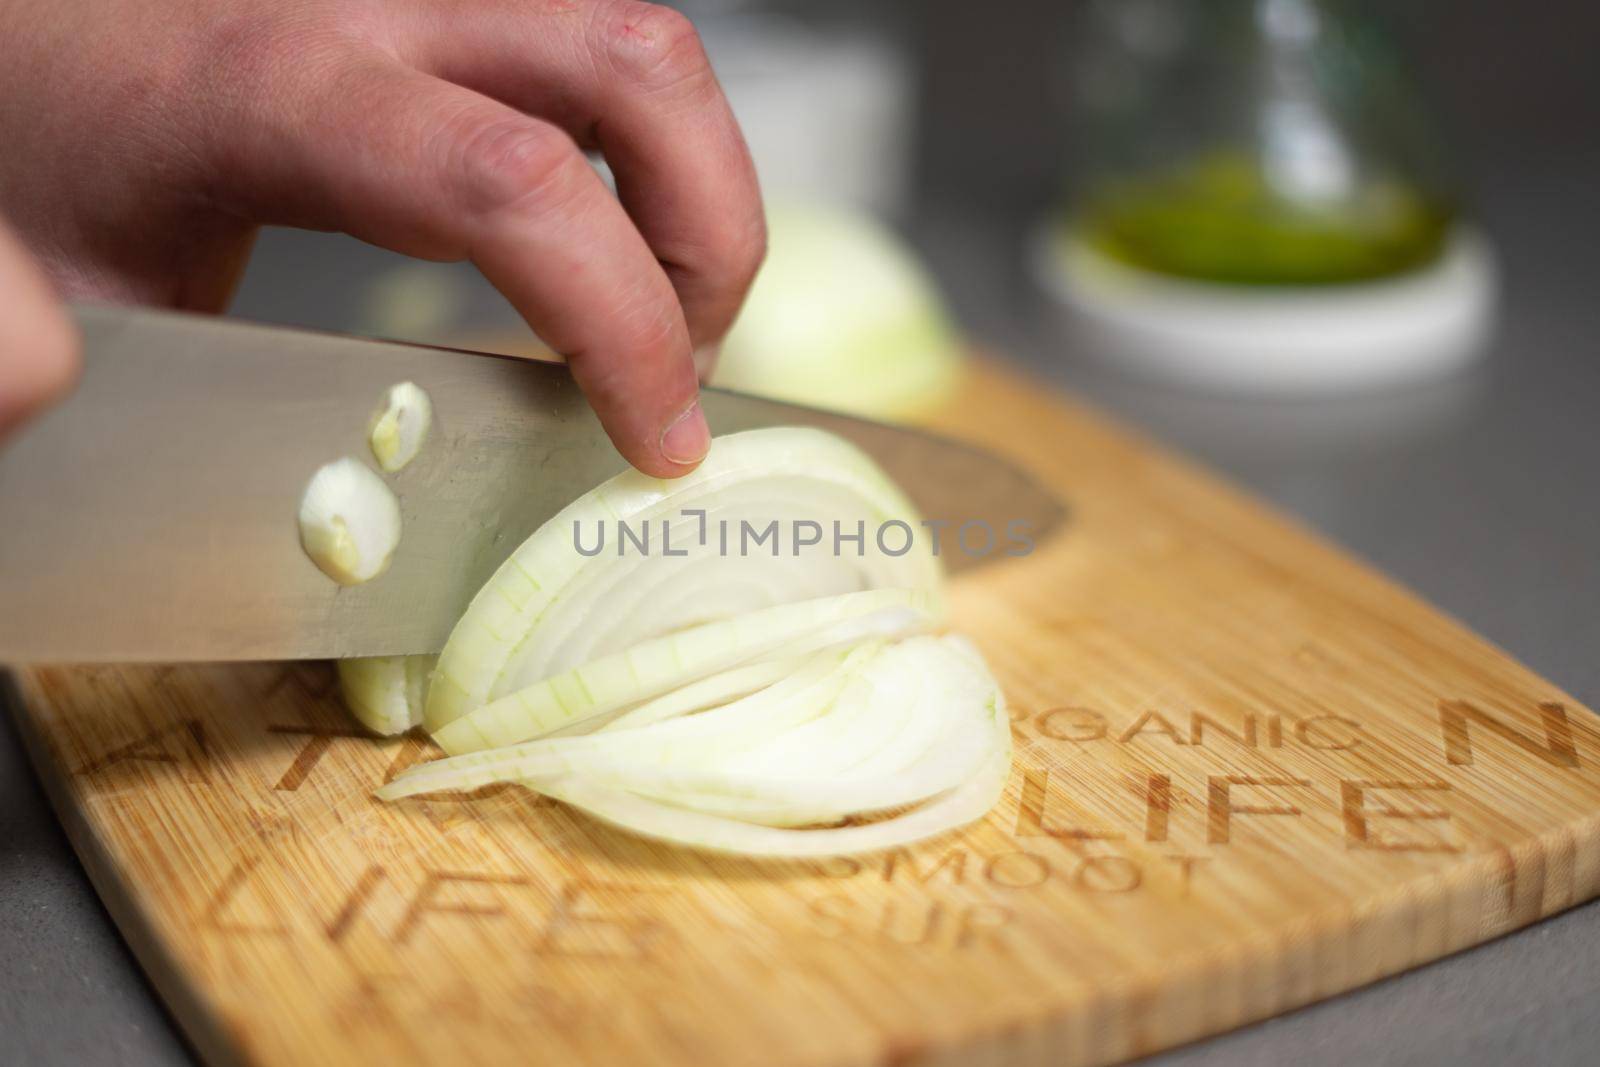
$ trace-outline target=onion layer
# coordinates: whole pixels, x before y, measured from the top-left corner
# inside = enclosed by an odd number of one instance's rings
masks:
[[[402,521],[398,499],[378,475],[354,458],[345,457],[317,469],[303,496],[298,519],[303,549],[324,573],[343,585],[359,584],[380,575],[387,567],[400,540]]]
[[[398,734],[420,724],[428,678],[438,657],[430,655],[351,658],[337,664],[342,697],[348,708],[365,727],[382,737]]]
[[[514,781],[572,804],[622,827],[675,843],[734,853],[779,856],[844,854],[888,848],[929,837],[983,816],[998,798],[1010,765],[1010,732],[1003,697],[980,658],[960,638],[921,636],[894,643],[866,642],[845,655],[822,653],[786,680],[710,710],[622,730],[538,740],[459,756],[412,768],[377,792],[384,799]],[[827,825],[883,813],[888,817],[851,826]]]
[[[394,473],[405,467],[421,450],[431,425],[432,417],[431,401],[427,393],[414,383],[407,381],[391,387],[385,393],[382,405],[373,415],[369,423],[369,445],[379,465],[385,472]]]

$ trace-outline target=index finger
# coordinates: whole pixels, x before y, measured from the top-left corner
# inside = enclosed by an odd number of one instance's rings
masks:
[[[749,151],[694,28],[685,16],[661,5],[630,0],[606,0],[574,9],[540,10],[520,0],[482,0],[472,17],[426,26],[411,58],[427,71],[559,124],[584,145],[601,149],[616,178],[619,197],[673,284],[697,354],[709,351],[730,328],[764,254],[766,233],[758,183]]]

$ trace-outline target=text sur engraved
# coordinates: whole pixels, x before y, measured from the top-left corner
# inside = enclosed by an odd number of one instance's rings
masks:
[[[899,944],[958,948],[997,943],[1013,916],[1004,894],[1025,892],[1053,881],[1084,893],[1116,895],[1136,892],[1163,867],[1185,892],[1212,857],[1177,853],[1135,858],[1115,852],[1086,853],[1082,846],[1131,840],[1163,845],[1185,825],[1210,845],[1226,846],[1240,839],[1239,819],[1270,821],[1300,817],[1314,804],[1336,804],[1346,848],[1378,852],[1454,853],[1463,850],[1449,839],[1448,782],[1424,777],[1343,777],[1323,782],[1284,774],[1187,776],[1150,771],[1128,779],[1129,811],[1088,815],[1071,804],[1071,781],[1053,781],[1050,770],[1022,767],[1015,850],[893,851],[873,873],[930,897],[861,898],[833,893],[807,903],[815,920],[827,931],[866,934]],[[554,954],[642,959],[670,928],[628,900],[657,889],[576,880],[549,892],[520,875],[469,871],[427,871],[408,893],[384,867],[363,869],[340,901],[317,916],[317,926],[336,945],[364,924],[401,948],[434,923],[455,921],[528,927],[534,951]],[[1335,753],[1364,744],[1364,724],[1344,716],[1217,715],[1191,711],[1186,718],[1147,710],[1119,724],[1091,708],[1063,707],[1017,717],[1017,726],[1049,740],[1256,750],[1296,746]],[[1560,704],[1538,705],[1543,736],[1459,700],[1438,703],[1443,756],[1449,765],[1472,765],[1475,743],[1501,744],[1556,768],[1578,767],[1575,731]],[[212,927],[231,933],[283,933],[266,893],[255,906],[241,900],[255,865],[247,862],[230,871],[207,913]],[[109,752],[79,771],[86,774],[124,760],[195,763],[206,747],[198,722],[165,727]],[[299,789],[342,743],[367,744],[358,730],[337,727],[273,726],[268,731],[305,739],[274,788]],[[943,885],[987,887],[998,899],[973,903],[931,898]],[[408,736],[391,762],[386,777],[429,755],[427,740]],[[1029,836],[1072,843],[1071,856],[1026,846]],[[828,872],[844,878],[863,870],[862,861],[841,861]],[[394,906],[374,911],[379,896]]]

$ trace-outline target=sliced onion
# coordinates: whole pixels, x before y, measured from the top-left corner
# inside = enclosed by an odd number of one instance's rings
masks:
[[[427,764],[400,776],[378,794],[386,799],[442,789],[470,789],[502,781],[522,781],[537,789],[558,793],[571,779],[704,813],[783,827],[819,823],[923,802],[958,788],[982,771],[995,752],[994,716],[1004,711],[992,678],[972,654],[952,648],[953,639],[922,637],[885,648],[880,642],[859,646],[841,661],[836,655],[818,657],[783,682],[712,711],[629,730],[527,743]]]
[[[398,499],[380,477],[355,458],[345,457],[321,467],[314,475],[303,495],[299,516],[302,545],[308,556],[330,577],[341,584],[350,585],[366,582],[385,571],[400,540],[402,522]]]
[[[641,727],[721,705],[731,700],[760,691],[793,674],[805,662],[806,656],[797,656],[759,661],[709,676],[637,706],[602,726],[601,730],[612,731]]]
[[[938,594],[939,564],[925,544],[899,557],[884,552],[873,534],[883,522],[917,520],[909,501],[870,459],[846,441],[820,431],[785,427],[719,437],[700,468],[679,480],[661,480],[628,470],[565,508],[520,546],[472,601],[443,650],[425,710],[426,726],[436,732],[475,709],[561,673],[677,631],[775,606],[861,590],[895,588]],[[732,556],[722,554],[718,523],[726,520],[736,534],[747,521],[757,530],[780,518],[780,533],[804,521],[820,523],[831,539],[834,521],[848,534],[863,522],[867,535],[862,552]],[[573,543],[600,530],[651,528],[656,538],[666,520],[672,549],[688,555],[617,555],[614,546],[596,556],[582,556]],[[706,511],[707,543],[699,544],[700,518],[685,511]]]
[[[399,734],[420,724],[428,678],[438,657],[429,655],[352,658],[340,661],[337,666],[343,701],[360,722],[375,733],[385,736]]]
[[[591,770],[610,765],[627,752],[653,763],[703,759],[712,751],[722,751],[768,736],[772,730],[821,715],[860,665],[876,649],[869,646],[845,655],[818,656],[780,683],[703,713],[637,729],[539,740],[488,749],[425,764],[389,783],[379,795],[388,798],[437,789],[470,789],[493,783]]]
[[[387,473],[397,472],[410,463],[421,450],[432,423],[432,405],[428,394],[414,383],[408,381],[392,386],[386,391],[382,405],[374,414],[369,423],[369,445],[380,467]]]
[[[959,637],[930,635],[942,613],[939,569],[927,542],[897,557],[869,535],[859,552],[728,556],[715,531],[702,544],[685,509],[703,509],[706,523],[781,520],[876,526],[892,521],[920,528],[905,496],[855,447],[816,430],[759,430],[718,439],[700,470],[675,482],[626,473],[584,496],[528,538],[478,594],[447,642],[428,687],[423,722],[450,757],[411,768],[377,791],[383,800],[515,781],[627,829],[687,846],[756,855],[814,856],[886,849],[944,832],[983,816],[997,799],[1010,767],[1010,734],[1002,694],[979,654]],[[621,521],[666,526],[675,554],[584,553],[573,527]],[[342,676],[374,678],[365,714],[391,726],[413,713],[415,690],[398,699],[394,663],[341,667]]]
[[[561,672],[510,693],[432,731],[435,740],[450,754],[510,745],[613,712],[756,659],[793,651],[795,646],[824,647],[877,634],[899,635],[925,628],[934,621],[932,596],[920,591],[884,588],[787,604],[661,636]],[[440,675],[436,673],[430,695],[438,690]]]

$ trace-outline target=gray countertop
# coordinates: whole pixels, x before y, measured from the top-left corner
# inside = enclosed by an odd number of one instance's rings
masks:
[[[1466,136],[1491,161],[1477,169],[1482,212],[1505,265],[1505,304],[1492,355],[1480,371],[1456,380],[1360,399],[1246,404],[1138,385],[1100,371],[1072,348],[1021,269],[1020,243],[1030,219],[975,208],[957,189],[925,195],[914,231],[971,331],[1045,375],[1231,476],[1455,615],[1590,706],[1600,706],[1600,355],[1591,329],[1598,301],[1594,191],[1600,184],[1593,97],[1577,114],[1553,114],[1574,82],[1539,66],[1544,53],[1526,42],[1525,20],[1543,18],[1545,40],[1559,50],[1563,29],[1551,15],[1477,10],[1478,37],[1451,27],[1467,63],[1481,63],[1493,82],[1503,52],[1519,63],[1527,124],[1486,85],[1459,92],[1487,129]],[[1593,1063],[1600,1044],[1600,1016],[1590,1006],[1600,980],[1599,902],[1465,953],[1285,1016],[1154,1058],[1160,1065],[1297,1064]],[[0,1061],[42,1065],[160,1065],[192,1062],[192,1056],[108,918],[61,833],[8,722],[0,730]],[[355,280],[392,259],[337,237],[271,232],[265,236],[236,306],[240,314],[325,327],[348,325]],[[1553,62],[1588,63],[1571,43]],[[1587,131],[1558,136],[1561,121]]]

